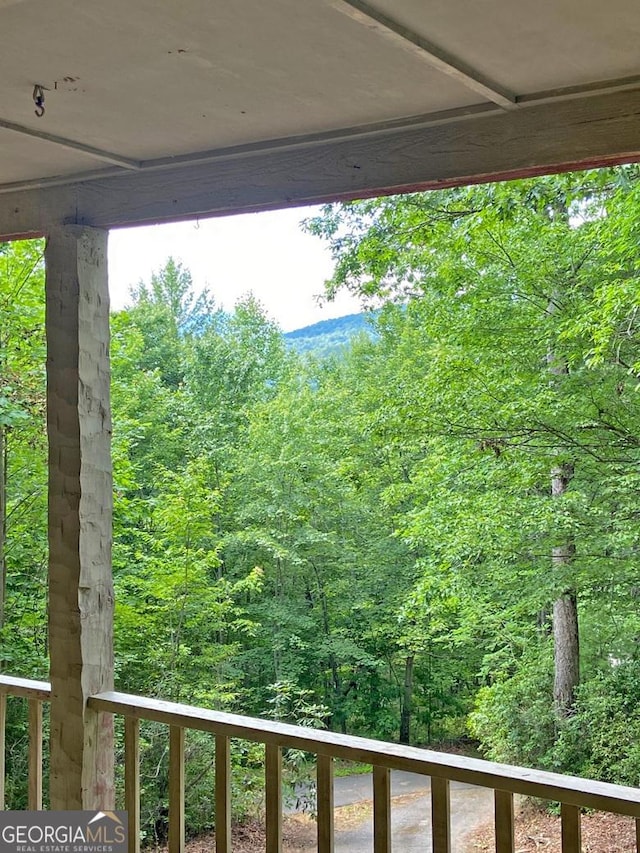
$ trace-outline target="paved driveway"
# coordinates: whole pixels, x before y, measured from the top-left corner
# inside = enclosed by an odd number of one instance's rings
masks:
[[[431,853],[430,778],[401,771],[392,771],[391,777],[392,815],[392,845],[394,853]],[[493,816],[493,791],[465,784],[453,782],[451,786],[451,807],[452,851],[456,853],[460,850],[463,836]],[[364,808],[361,822],[345,821],[346,826],[342,826],[339,814],[336,826],[335,853],[372,853],[372,826],[371,809]],[[334,796],[336,807],[365,803],[372,800],[372,777],[368,774],[335,778]]]

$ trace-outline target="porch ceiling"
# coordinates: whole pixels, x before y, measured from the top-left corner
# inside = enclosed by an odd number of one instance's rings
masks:
[[[334,197],[349,197],[417,186],[549,170],[575,164],[632,160],[640,156],[640,6],[633,0],[549,0],[528,3],[505,0],[248,0],[0,0],[0,73],[0,235],[37,232],[58,218],[90,224],[114,225],[294,204]],[[44,88],[45,115],[36,118],[32,94],[36,83]]]

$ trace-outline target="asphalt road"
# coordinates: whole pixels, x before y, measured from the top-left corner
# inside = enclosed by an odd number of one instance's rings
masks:
[[[431,853],[430,778],[400,771],[392,771],[391,778],[392,814],[392,845],[394,853]],[[460,851],[462,840],[466,834],[493,816],[493,791],[465,784],[453,782],[451,786],[451,811],[452,853]],[[372,853],[372,822],[370,809],[364,809],[362,822],[346,821],[344,827],[339,818],[336,825],[335,847],[336,853]],[[370,774],[334,778],[334,799],[336,807],[365,803],[372,799],[372,778]]]

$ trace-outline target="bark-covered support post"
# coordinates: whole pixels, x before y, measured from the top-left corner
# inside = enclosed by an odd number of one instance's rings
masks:
[[[85,706],[90,695],[113,688],[113,591],[111,569],[112,503],[109,343],[109,307],[107,277],[107,231],[64,225],[50,231],[46,249],[47,411],[49,450],[49,625],[51,696],[51,754],[50,789],[52,809],[112,809],[114,805],[113,764],[113,723],[111,715],[97,714]]]

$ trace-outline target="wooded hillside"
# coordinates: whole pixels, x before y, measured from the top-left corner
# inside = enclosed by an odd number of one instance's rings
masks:
[[[324,357],[339,354],[349,347],[354,336],[361,333],[370,336],[375,336],[375,320],[377,316],[376,312],[366,312],[320,321],[311,325],[284,334],[285,342],[299,354],[308,353]]]

